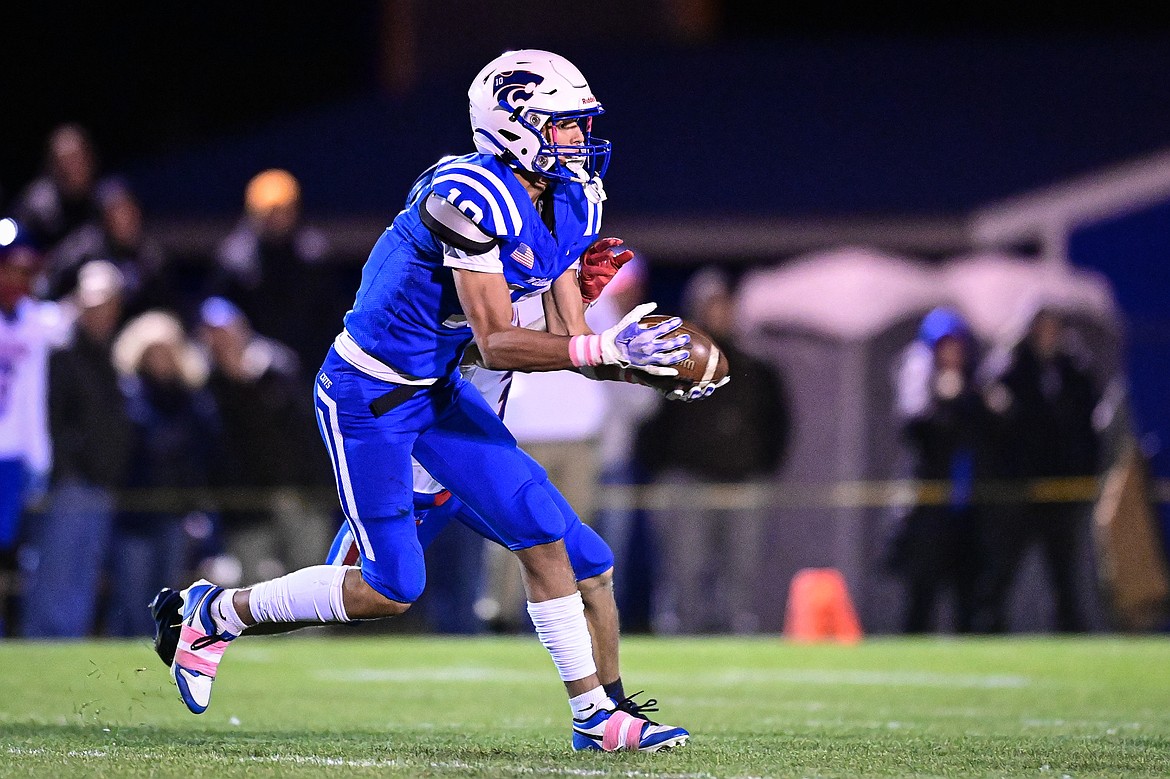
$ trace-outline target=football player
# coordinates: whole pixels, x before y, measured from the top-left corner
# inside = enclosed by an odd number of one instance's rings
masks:
[[[654,698],[640,704],[633,699],[637,694],[626,696],[621,678],[618,652],[619,618],[613,590],[614,553],[595,530],[582,522],[563,498],[557,494],[556,499],[567,520],[564,543],[584,604],[586,617],[593,637],[595,663],[605,692],[623,709],[644,719],[646,711],[654,711]],[[425,549],[451,521],[458,521],[488,540],[506,545],[487,522],[437,481],[414,460],[414,506],[420,545]],[[598,241],[583,254],[578,279],[585,307],[594,301],[624,263],[633,258],[631,250],[614,251],[622,243],[620,239],[606,238]],[[514,373],[490,370],[477,361],[478,350],[473,346],[468,349],[461,372],[481,393],[490,406],[503,419]],[[329,564],[361,564],[357,544],[347,524],[342,524],[326,557]],[[531,322],[524,321],[532,308],[516,305],[515,317],[523,326],[538,329],[544,326],[543,316]]]
[[[191,712],[205,712],[220,659],[230,643],[252,625],[276,622],[343,622],[402,614],[422,591],[425,573],[413,515],[412,457],[480,517],[518,558],[522,568],[530,617],[569,694],[575,749],[654,751],[684,744],[689,735],[685,729],[652,724],[617,708],[598,680],[584,608],[563,540],[568,524],[561,499],[541,468],[524,453],[480,393],[459,372],[461,357],[474,337],[485,365],[494,370],[546,371],[598,366],[636,367],[651,374],[675,376],[674,364],[687,358],[688,337],[671,333],[680,322],[673,317],[651,328],[638,325],[655,304],[637,306],[612,328],[593,334],[585,323],[576,274],[577,259],[598,238],[610,144],[592,135],[592,121],[603,112],[577,67],[550,51],[524,50],[505,53],[488,64],[470,85],[469,100],[476,154],[441,159],[418,178],[403,209],[376,243],[365,265],[356,299],[316,378],[315,401],[320,432],[333,462],[342,509],[361,556],[361,566],[313,566],[248,588],[225,590],[202,579],[183,590],[182,624],[171,673]],[[522,328],[513,323],[512,303],[533,295],[543,296],[547,332]]]
[[[645,720],[647,712],[656,711],[656,699],[650,698],[640,703],[634,699],[642,692],[626,695],[621,677],[618,647],[619,617],[613,591],[613,554],[607,543],[590,527],[581,522],[571,507],[558,501],[568,520],[564,543],[584,603],[585,615],[593,637],[595,663],[605,691],[619,708]],[[452,520],[458,521],[488,540],[504,545],[488,523],[441,485],[412,458],[415,521],[420,545],[425,550]],[[578,278],[583,300],[587,308],[634,253],[629,250],[614,251],[623,242],[613,237],[599,240],[582,255]],[[473,346],[466,351],[461,374],[476,387],[499,416],[503,418],[513,378],[512,371],[491,371],[478,362],[478,350]],[[182,602],[178,592],[165,588],[150,606],[159,626],[155,638],[155,650],[168,668],[173,662],[178,636]],[[361,555],[348,523],[342,523],[325,558],[328,565],[360,565]],[[256,633],[281,633],[322,623],[271,623],[256,629]],[[526,323],[520,305],[514,307],[515,318],[527,327],[543,327],[543,317]]]

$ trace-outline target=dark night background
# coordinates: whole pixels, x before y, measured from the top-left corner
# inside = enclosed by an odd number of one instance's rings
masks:
[[[303,179],[308,210],[322,214],[392,213],[412,177],[438,154],[468,150],[464,96],[467,82],[482,63],[505,47],[552,47],[580,63],[609,112],[604,129],[616,142],[610,189],[624,213],[720,212],[778,214],[949,213],[1159,149],[1170,142],[1170,100],[1166,99],[1165,74],[1170,72],[1170,31],[1151,22],[1136,5],[1090,4],[1057,12],[1046,3],[986,4],[891,3],[861,10],[846,2],[751,10],[745,3],[699,2],[699,30],[672,28],[671,3],[594,2],[583,26],[580,11],[524,1],[510,4],[379,2],[364,1],[332,5],[259,2],[118,6],[56,2],[20,5],[7,11],[3,138],[0,148],[0,197],[5,204],[38,170],[46,132],[62,120],[79,121],[93,132],[106,171],[125,171],[138,186],[149,214],[235,214],[244,181],[262,165],[284,165]]]
[[[606,110],[596,130],[615,144],[607,179],[606,230],[625,237],[655,267],[650,297],[672,311],[685,281],[700,263],[722,263],[736,272],[855,242],[921,259],[945,260],[975,248],[968,219],[978,208],[1170,149],[1170,26],[1155,20],[1151,4],[1088,2],[947,3],[936,0],[872,3],[742,3],[729,0],[596,0],[582,4],[464,0],[348,0],[342,3],[233,2],[100,4],[46,1],[5,8],[0,118],[0,216],[40,169],[46,137],[60,122],[78,122],[93,134],[103,173],[126,176],[185,279],[204,279],[214,247],[241,213],[244,185],[265,167],[287,168],[300,181],[306,214],[329,232],[346,272],[357,273],[373,239],[398,210],[413,179],[441,155],[471,152],[466,87],[483,64],[507,48],[548,48],[579,65]],[[1165,292],[1170,286],[1170,203],[1073,230],[1059,260],[1107,274],[1133,334],[1129,371],[1138,429],[1170,442],[1170,313]],[[1170,479],[1170,446],[1150,458],[1155,475]],[[848,229],[867,220],[878,226],[859,239]],[[1170,506],[1163,504],[1162,524],[1170,547]],[[725,247],[749,231],[756,245]],[[897,233],[901,245],[881,245],[882,236]]]

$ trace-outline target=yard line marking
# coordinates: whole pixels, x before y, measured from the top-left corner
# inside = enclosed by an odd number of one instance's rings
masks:
[[[314,678],[324,681],[365,683],[372,682],[495,682],[526,682],[547,679],[549,675],[544,673],[471,666],[445,669],[425,668],[374,668],[330,669],[317,671],[312,674]]]
[[[459,760],[418,762],[410,760],[361,760],[278,754],[269,756],[253,756],[245,758],[235,758],[234,762],[254,762],[303,765],[327,767],[382,768],[460,770],[481,772],[488,766],[479,766]],[[719,779],[716,775],[704,772],[668,773],[653,771],[563,768],[548,766],[501,765],[491,764],[490,770],[516,775],[611,776],[637,779],[644,777],[658,779]],[[737,779],[759,779],[745,776]]]
[[[741,683],[758,685],[763,682],[833,685],[930,687],[973,689],[1016,689],[1032,686],[1032,680],[1025,676],[1005,674],[982,675],[911,671],[850,671],[807,669],[773,670],[744,668],[709,674],[695,673],[688,677],[688,684],[692,685],[704,683],[721,684]],[[652,673],[638,674],[640,680],[668,682],[678,677]]]
[[[236,757],[219,754],[208,754],[199,758],[210,762],[287,764],[321,767],[395,769],[415,771],[420,768],[481,773],[489,766],[477,765],[460,760],[444,761],[425,761],[390,759],[359,759],[279,754],[264,756]],[[617,777],[626,777],[630,779],[717,779],[716,775],[704,772],[666,773],[654,771],[563,768],[550,766],[501,765],[491,764],[490,770],[518,776],[539,775]],[[7,754],[19,757],[47,756],[53,753],[47,749],[8,747]],[[104,758],[112,756],[107,752],[99,750],[66,751],[62,756],[77,758]],[[131,748],[118,747],[117,751],[121,757],[132,756],[145,757],[154,753],[139,752]],[[744,776],[737,779],[759,779],[755,777]]]
[[[756,685],[767,682],[830,685],[926,687],[968,689],[1017,689],[1032,686],[1032,680],[1025,676],[1005,674],[953,674],[918,671],[851,671],[810,669],[772,670],[744,668],[710,673],[697,672],[688,677],[688,684],[722,685],[739,683]],[[377,668],[325,669],[313,672],[313,677],[322,681],[364,683],[390,682],[397,683],[422,682],[444,683],[469,682],[527,682],[548,678],[546,673],[477,666],[441,669],[429,668]],[[677,676],[651,673],[638,674],[640,679],[668,683],[677,680]]]

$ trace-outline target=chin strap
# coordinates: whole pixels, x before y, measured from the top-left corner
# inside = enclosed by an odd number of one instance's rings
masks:
[[[601,203],[606,199],[606,195],[601,178],[597,176],[594,176],[582,184],[587,200],[595,204]]]

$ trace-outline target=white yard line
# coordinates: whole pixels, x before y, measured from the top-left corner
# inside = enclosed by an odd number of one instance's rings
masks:
[[[1017,689],[1031,686],[1033,682],[1027,676],[1003,674],[954,674],[919,671],[866,671],[799,669],[757,669],[741,668],[708,673],[687,673],[686,680],[687,686],[774,683],[828,685],[951,688],[958,689]],[[313,672],[313,677],[324,681],[360,683],[411,683],[520,682],[537,681],[549,678],[547,673],[533,671],[529,672],[478,666],[465,666],[445,669],[423,668],[376,668],[326,669]],[[650,672],[638,674],[639,680],[658,683],[678,682],[680,676]]]
[[[1013,689],[1031,686],[1033,682],[1027,676],[1000,674],[982,675],[911,671],[862,671],[807,669],[734,669],[708,674],[689,674],[686,679],[689,687],[701,682],[720,685],[740,683],[746,684],[779,683],[825,685],[952,688],[961,689]],[[638,673],[639,681],[677,681],[678,676]]]
[[[374,668],[326,669],[313,672],[311,676],[322,681],[364,683],[388,682],[399,683],[424,682],[439,683],[490,682],[525,682],[547,680],[551,673],[521,671],[474,666],[463,666],[444,669],[426,668]]]
[[[419,768],[452,772],[479,773],[487,771],[516,776],[543,775],[598,777],[626,777],[630,779],[721,779],[717,775],[705,772],[666,772],[614,769],[593,769],[489,763],[477,765],[461,761],[421,761],[392,759],[368,760],[280,754],[242,758],[223,755],[207,754],[200,760],[224,763],[258,763],[322,767],[387,769],[416,772]],[[117,747],[114,754],[100,750],[67,751],[62,757],[89,759],[122,756],[143,759],[158,759],[158,754]],[[52,750],[9,747],[6,752],[13,757],[49,757],[60,754]],[[739,776],[722,779],[766,779],[765,777]]]
[[[543,766],[528,766],[491,763],[482,765],[476,765],[460,761],[430,761],[426,762],[406,760],[355,760],[278,754],[270,756],[257,756],[239,759],[240,762],[257,762],[298,765],[412,769],[425,768],[444,770],[479,772],[489,770],[514,775],[533,775],[595,776],[604,777],[608,776],[655,779],[720,779],[716,775],[704,772],[688,773],[667,773],[651,771],[629,770],[583,769]],[[738,777],[735,779],[764,779],[761,777]]]

